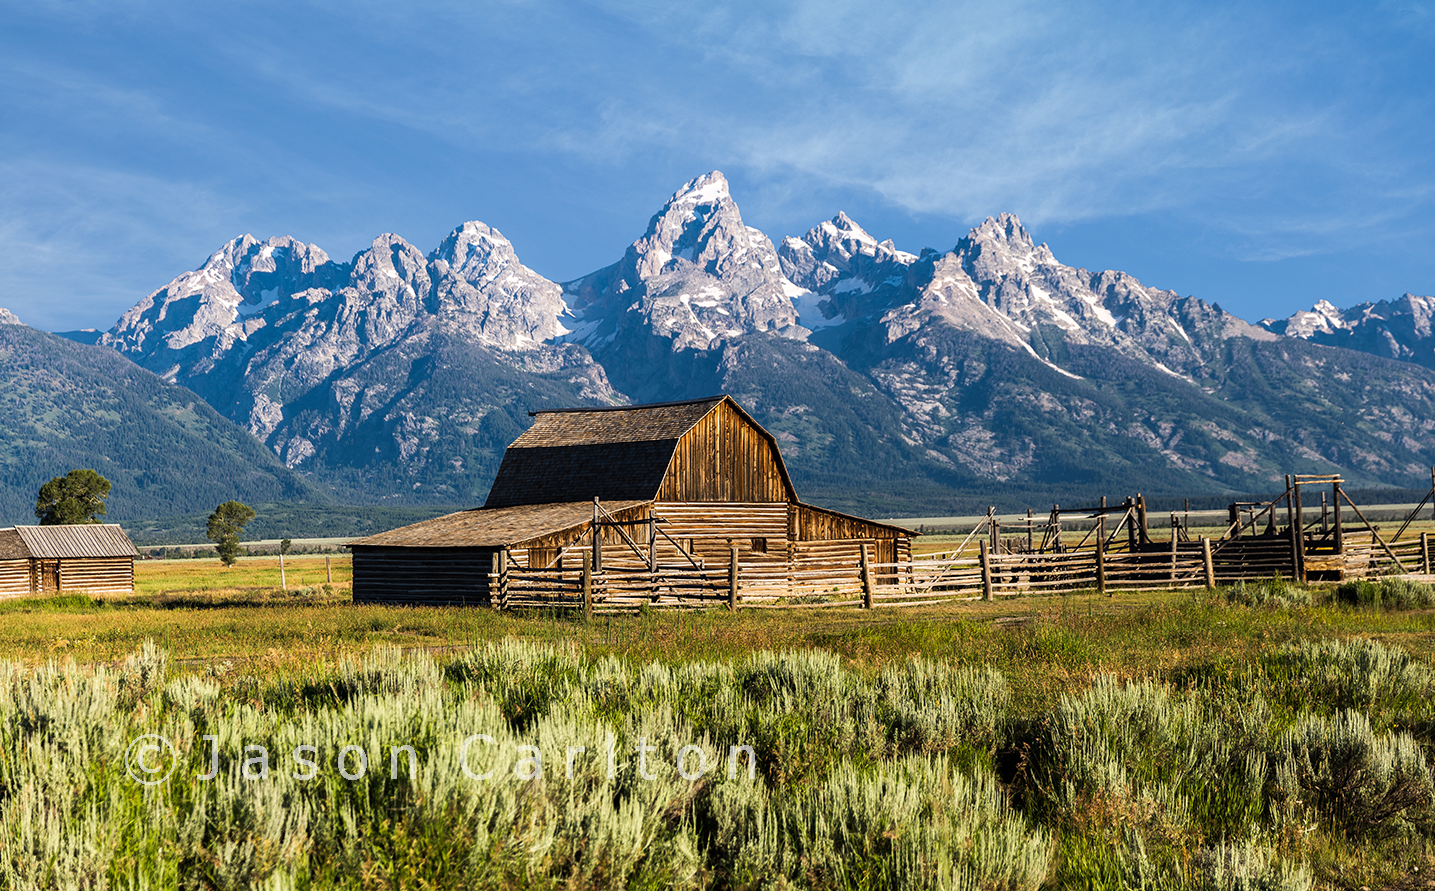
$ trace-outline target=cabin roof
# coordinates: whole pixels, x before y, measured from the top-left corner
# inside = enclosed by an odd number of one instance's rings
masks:
[[[118,524],[74,524],[45,526],[15,526],[14,531],[22,541],[29,557],[44,559],[124,557],[139,557],[137,550]]]
[[[722,402],[731,405],[743,419],[768,440],[787,492],[796,495],[776,440],[728,395],[720,395],[695,400],[627,406],[532,411],[535,423],[508,447],[484,506],[490,508],[561,502],[576,498],[611,500],[655,500],[663,483],[679,440]]]
[[[444,548],[465,547],[492,548],[509,546],[587,525],[593,518],[593,501],[572,502],[473,509],[457,512],[352,541],[349,547],[429,547]],[[602,508],[612,513],[650,503],[644,500],[602,501]]]
[[[0,560],[21,560],[28,559],[30,554],[18,532],[13,528],[0,529]]]

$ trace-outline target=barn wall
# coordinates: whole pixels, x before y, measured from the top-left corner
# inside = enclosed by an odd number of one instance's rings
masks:
[[[436,605],[489,605],[489,577],[492,570],[494,548],[461,548],[377,547],[353,546],[353,598],[355,603],[380,603]]]
[[[791,504],[790,535],[796,541],[807,541],[866,539],[907,539],[908,537],[893,527],[835,513],[804,504]]]
[[[93,557],[89,558],[66,558],[59,561],[59,590],[64,591],[87,591],[94,594],[109,593],[132,593],[134,589],[134,562],[132,557]]]
[[[679,440],[656,500],[667,502],[783,502],[796,499],[784,480],[776,447],[757,427],[747,421],[729,403],[719,404]]]
[[[6,597],[27,596],[32,593],[30,564],[28,559],[0,561],[0,597]]]

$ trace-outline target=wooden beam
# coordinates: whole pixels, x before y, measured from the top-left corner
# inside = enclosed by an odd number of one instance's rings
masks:
[[[1204,568],[1205,582],[1208,589],[1214,589],[1216,586],[1212,551],[1209,537],[1202,537],[1202,552]]]
[[[863,609],[872,609],[873,588],[868,549],[868,543],[864,541],[860,546],[860,571],[863,596]]]
[[[1306,583],[1304,530],[1302,501],[1300,491],[1300,481],[1298,477],[1293,477],[1292,495],[1294,502],[1294,514],[1295,518],[1294,529],[1295,540],[1297,544],[1295,569],[1297,580],[1301,585]]]
[[[593,615],[593,573],[590,553],[584,552],[581,581],[583,602],[583,614],[585,622],[591,622]]]
[[[979,557],[983,589],[983,600],[988,601],[993,601],[993,590],[989,548],[987,541],[980,541]]]
[[[737,547],[731,547],[730,552],[730,557],[728,583],[728,603],[730,611],[735,612],[738,608],[738,594],[739,572],[738,566],[739,552]]]
[[[1391,558],[1400,569],[1402,573],[1409,573],[1409,571],[1399,559],[1360,510],[1345,493],[1341,491],[1342,496],[1369,530],[1374,538]]]
[[[1097,591],[1101,594],[1106,594],[1106,579],[1104,553],[1105,548],[1102,536],[1096,539],[1095,560],[1095,571]]]

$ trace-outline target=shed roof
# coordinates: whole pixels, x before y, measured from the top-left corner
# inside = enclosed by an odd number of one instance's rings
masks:
[[[18,526],[14,527],[31,557],[45,559],[100,557],[138,557],[138,551],[118,524],[74,524],[47,526]]]
[[[571,529],[590,523],[593,515],[593,501],[572,502],[473,509],[458,512],[352,541],[349,547],[505,547]],[[602,501],[602,507],[612,513],[647,504],[646,500]]]

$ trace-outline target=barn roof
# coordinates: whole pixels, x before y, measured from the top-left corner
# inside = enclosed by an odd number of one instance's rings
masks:
[[[138,553],[130,540],[118,524],[75,524],[47,526],[15,526],[14,530],[22,540],[29,556],[34,558],[51,559],[94,557],[138,557]]]
[[[566,501],[576,498],[612,500],[653,500],[659,491],[679,439],[724,401],[769,441],[788,492],[794,491],[775,439],[729,396],[720,395],[696,400],[603,408],[577,408],[530,412],[535,424],[509,446],[484,506],[489,508]]]
[[[505,547],[586,525],[593,518],[593,501],[573,502],[465,510],[352,541],[348,546],[409,547]],[[613,513],[646,504],[644,500],[602,501],[603,509]]]

